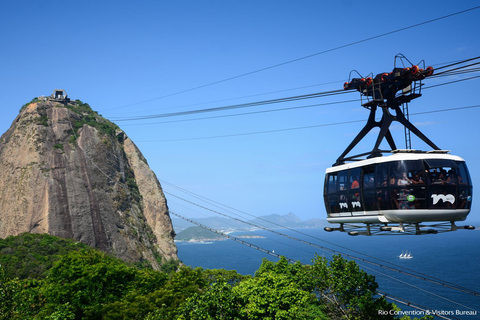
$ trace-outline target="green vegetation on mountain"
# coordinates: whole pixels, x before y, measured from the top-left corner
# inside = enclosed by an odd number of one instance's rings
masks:
[[[75,134],[71,140],[73,142],[75,137],[78,133],[78,130],[85,124],[97,128],[102,134],[110,136],[115,138],[118,127],[117,125],[104,118],[91,108],[89,104],[77,99],[74,103],[69,103],[65,106],[76,113],[77,117],[72,118],[71,121]]]
[[[198,241],[205,240],[221,239],[225,238],[216,233],[206,229],[199,227],[190,227],[180,232],[175,236],[175,240],[185,241],[196,240],[200,240]]]
[[[356,263],[335,255],[331,261],[316,256],[311,265],[304,265],[299,262],[292,264],[282,257],[278,262],[264,261],[254,276],[243,276],[234,271],[195,269],[183,266],[167,272],[136,268],[103,252],[65,240],[46,235],[34,235],[24,234],[17,237],[10,237],[1,241],[2,251],[2,264],[0,268],[0,319],[144,319],[149,320],[190,319],[236,319],[240,320],[255,319],[378,319],[378,310],[398,310],[395,306],[376,294],[377,286],[374,277],[359,269]],[[36,265],[39,271],[25,277],[26,268],[19,261],[22,257],[29,261],[26,265]],[[11,272],[15,266],[24,270],[17,273]],[[393,315],[385,315],[381,319],[394,319]]]
[[[25,278],[36,279],[45,277],[46,271],[50,269],[55,261],[59,260],[64,255],[72,251],[76,251],[90,248],[89,246],[72,240],[60,238],[46,234],[38,234],[24,233],[17,236],[10,236],[4,239],[0,239],[0,263],[6,276],[12,278],[27,279]]]

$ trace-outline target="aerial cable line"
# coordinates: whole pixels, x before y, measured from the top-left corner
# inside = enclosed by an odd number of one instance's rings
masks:
[[[334,90],[314,93],[280,98],[274,99],[257,101],[240,104],[237,104],[210,108],[189,110],[185,111],[168,113],[148,115],[133,117],[127,117],[111,118],[112,120],[117,122],[122,121],[136,121],[170,117],[185,116],[197,114],[214,112],[230,110],[264,105],[281,103],[316,98],[331,96],[356,92],[354,89],[346,90],[341,89],[337,90]],[[478,78],[478,76],[467,78],[455,81],[450,81],[443,84],[436,85],[425,87],[426,88],[449,84],[462,81]],[[439,77],[450,76],[450,70],[447,70],[436,76]],[[452,69],[455,71],[459,71],[470,66],[470,65],[464,66]],[[476,69],[468,69],[464,72],[470,72],[477,71]],[[479,58],[471,58],[475,60]],[[468,61],[466,59],[462,62]],[[479,63],[472,64],[472,65],[479,64]]]
[[[266,95],[270,95],[271,94],[297,90],[302,89],[321,86],[326,85],[337,83],[339,84],[344,82],[344,80],[339,80],[337,81],[333,81],[327,82],[311,85],[299,87],[278,90],[248,95],[231,98],[222,99],[218,100],[210,101],[206,102],[194,103],[186,105],[177,106],[173,107],[162,108],[162,110],[175,109],[187,107],[194,106],[209,104],[228,101],[248,98]]]
[[[196,103],[174,107],[164,108],[162,110],[182,108],[192,106],[202,105],[215,103],[220,102],[235,100],[253,97],[272,94],[277,93],[291,91],[308,88],[321,86],[330,84],[339,83],[343,83],[345,80],[340,80],[336,81],[333,81],[317,84],[299,87],[292,88],[273,91],[261,93],[238,97],[218,100],[206,102]],[[466,60],[459,60],[452,63],[448,63],[448,65],[441,66],[439,67],[435,67],[435,70],[439,70],[448,67],[463,63],[477,59],[479,59],[480,57],[471,58]],[[464,71],[460,73],[468,72],[479,71],[474,69],[468,69],[468,71]],[[436,73],[429,78],[433,78],[438,77],[438,73]],[[450,69],[448,75],[455,74]]]
[[[327,91],[322,92],[302,95],[274,99],[238,104],[225,106],[191,110],[184,111],[178,112],[168,113],[149,115],[127,118],[112,118],[113,121],[122,121],[143,120],[155,118],[171,117],[176,116],[181,116],[211,112],[228,110],[263,105],[279,103],[295,101],[314,98],[329,96],[348,93],[349,92],[342,89],[337,90]]]
[[[154,101],[168,97],[181,94],[214,85],[240,78],[261,72],[282,66],[303,60],[327,53],[352,46],[400,32],[434,22],[449,18],[461,14],[478,9],[480,8],[480,6],[476,6],[471,8],[449,14],[405,27],[360,40],[349,43],[298,58],[290,60],[280,63],[231,77],[188,89],[183,90],[169,94],[154,98],[138,102],[125,105],[120,107],[108,109],[106,110],[118,109],[141,104]]]
[[[184,138],[172,139],[150,140],[137,140],[137,142],[147,143],[164,142],[191,141],[197,140],[201,140],[236,137],[252,135],[274,133],[315,128],[331,126],[342,125],[356,123],[363,123],[366,121],[363,119],[361,120],[352,120],[341,122],[321,124],[307,126],[278,129],[261,131],[242,133],[220,135],[212,136],[196,137]],[[473,106],[450,108],[445,109],[429,111],[412,113],[409,115],[418,115],[434,113],[443,112],[462,110],[471,109],[480,107],[480,105],[473,105]]]
[[[170,123],[193,121],[212,119],[231,117],[236,116],[240,116],[265,113],[276,112],[290,110],[308,108],[320,106],[339,104],[346,103],[361,101],[358,97],[357,99],[348,100],[333,102],[324,103],[308,105],[273,109],[267,110],[255,111],[240,113],[222,115],[197,118],[165,121],[157,122],[151,122],[135,124],[128,124],[122,126],[133,126],[148,125],[152,125]]]
[[[435,85],[431,85],[427,87],[426,87],[422,89],[427,89],[451,84],[461,82],[468,80],[477,79],[475,78],[480,78],[480,75],[476,76],[474,76],[467,78],[451,81],[448,82]]]
[[[288,235],[284,233],[261,226],[257,224],[245,221],[228,215],[201,205],[178,196],[174,195],[171,193],[164,191],[165,193],[170,195],[176,198],[196,206],[212,212],[246,224],[287,238],[296,241],[309,245],[328,252],[337,254],[341,254],[354,260],[358,260],[386,269],[410,276],[419,279],[449,288],[455,290],[470,294],[476,296],[480,296],[480,293],[473,290],[467,288],[463,288],[454,284],[449,284],[445,282],[439,281],[435,279],[431,279],[426,276],[422,276],[418,275],[391,267],[346,253],[333,249],[329,248],[301,239]]]
[[[175,212],[170,211],[171,214],[205,229],[220,235],[224,237],[235,241],[241,244],[269,255],[279,258],[283,257],[291,263],[296,263],[295,260],[278,254],[274,252],[235,237],[223,233],[217,230],[208,227],[191,219],[185,217]],[[432,310],[422,306],[413,305],[410,301],[401,298],[395,297],[397,299],[393,299],[390,297],[394,297],[383,292],[377,291],[379,295],[384,297],[393,301],[399,302],[410,307],[420,310],[425,311]],[[443,298],[444,297],[439,296],[428,291],[421,289],[424,291],[432,295]],[[448,299],[447,300],[462,306],[462,305]],[[451,319],[442,316],[438,317],[445,319]],[[474,310],[470,308],[465,306],[464,306],[469,309]],[[410,285],[416,288],[418,288],[414,286]]]
[[[246,112],[242,113],[229,114],[217,116],[213,116],[197,118],[186,119],[166,121],[141,123],[138,124],[122,125],[125,126],[156,125],[157,124],[171,123],[193,121],[221,118],[256,114],[274,112],[306,108],[329,105],[361,101],[361,99],[351,99],[353,100],[348,100],[316,104],[301,106],[288,107],[284,108],[279,108],[267,110]],[[472,77],[450,81],[440,84],[427,86],[422,89],[427,89],[450,84],[463,81],[470,80],[480,77],[478,76],[474,76]],[[479,72],[480,68],[475,68],[473,69],[461,70],[450,72],[447,74],[442,74],[440,77],[455,75],[474,72]],[[355,91],[350,90],[351,93]],[[434,75],[432,78],[436,76]]]
[[[480,64],[480,62],[476,62],[468,65],[462,66],[461,66],[454,68],[438,73],[436,73],[437,76],[440,75],[447,73],[449,73],[458,70],[468,68],[473,66],[478,65]],[[477,59],[479,58],[474,58]]]
[[[348,124],[359,122],[366,122],[363,118],[362,120],[358,120],[341,122],[325,124],[297,127],[280,129],[272,130],[261,131],[242,133],[221,135],[213,136],[209,136],[193,138],[166,139],[160,140],[138,140],[137,142],[151,143],[152,142],[171,142],[182,141],[201,140],[222,138],[226,138],[242,136],[262,134],[271,133],[284,132],[288,131],[308,129],[329,126]]]
[[[453,63],[438,67],[435,68],[435,70],[439,70],[453,66],[464,63],[475,60],[480,59],[480,56],[476,56],[478,57],[475,57],[463,60],[457,61]]]

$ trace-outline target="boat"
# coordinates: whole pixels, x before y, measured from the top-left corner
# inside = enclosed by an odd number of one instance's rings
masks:
[[[414,257],[410,254],[412,253],[409,253],[408,251],[406,252],[401,252],[403,253],[398,256],[401,259],[411,259]]]

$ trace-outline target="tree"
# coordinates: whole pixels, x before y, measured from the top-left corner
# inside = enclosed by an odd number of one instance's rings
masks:
[[[263,319],[267,320],[280,319],[327,319],[323,313],[322,308],[313,294],[301,289],[298,284],[287,275],[271,271],[269,272],[263,272],[251,279],[243,281],[232,289],[233,293],[240,299],[242,306],[238,313],[245,319]]]
[[[314,259],[311,268],[312,275],[314,279],[314,285],[313,290],[317,295],[320,301],[325,305],[327,314],[332,317],[341,317],[349,319],[372,319],[378,317],[378,310],[394,310],[394,305],[386,301],[384,297],[376,297],[378,285],[375,281],[375,277],[366,273],[353,261],[348,261],[344,259],[339,255],[334,255],[330,262],[324,258],[317,255]],[[393,316],[386,316],[381,319],[393,318]]]
[[[156,309],[150,313],[146,319],[154,320],[161,320],[174,319],[178,312],[179,308],[185,301],[188,298],[204,292],[208,287],[208,281],[204,274],[204,270],[201,268],[197,268],[193,269],[188,267],[183,266],[177,272],[169,274],[169,278],[165,285],[149,295],[149,299],[152,299],[155,303]]]
[[[23,280],[16,278],[12,279],[7,276],[3,266],[0,266],[0,320],[23,319],[29,319],[33,317],[43,305],[44,300],[40,292],[40,288],[43,282],[41,281],[29,279]]]
[[[124,295],[129,288],[129,284],[134,280],[137,270],[124,264],[121,260],[111,257],[102,252],[94,250],[84,250],[76,252],[72,252],[63,257],[54,264],[47,277],[44,295],[46,298],[46,311],[48,315],[58,310],[58,306],[67,306],[74,313],[76,318],[98,318],[98,314],[101,310],[103,304],[118,300]]]
[[[283,258],[276,264],[265,259],[254,277],[248,277],[238,278],[235,273],[220,271],[213,278],[210,274],[209,278],[218,280],[211,283],[207,290],[196,294],[190,298],[181,306],[179,319],[203,319],[207,320],[214,319],[236,319],[240,320],[261,319],[326,319],[321,306],[315,296],[310,292],[303,290],[299,284],[300,274],[304,274],[305,267],[299,263],[290,265],[287,260]],[[211,274],[211,270],[206,272]]]

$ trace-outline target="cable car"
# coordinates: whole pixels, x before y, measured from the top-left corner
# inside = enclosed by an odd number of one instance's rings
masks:
[[[345,83],[344,89],[357,89],[367,101],[361,105],[370,110],[370,115],[365,126],[338,159],[334,165],[326,170],[324,189],[324,198],[328,222],[339,224],[339,227],[326,227],[325,231],[338,231],[347,232],[351,235],[396,234],[424,234],[453,231],[459,228],[475,229],[471,226],[456,227],[455,222],[465,220],[470,211],[472,203],[472,182],[464,159],[439,148],[408,120],[408,102],[421,96],[421,80],[433,74],[433,67],[422,68],[409,62],[403,55],[396,55],[395,66],[398,59],[406,60],[410,63],[409,67],[399,68],[395,67],[391,73],[381,73],[374,77],[355,78]],[[409,134],[413,133],[434,149],[426,152],[412,149],[398,149],[389,129],[393,120],[401,123],[406,129],[406,142],[410,141]],[[380,128],[374,148],[369,152],[353,156],[346,156],[375,126]],[[385,137],[392,150],[381,150],[380,145]],[[376,113],[380,109],[383,113],[380,121],[376,121]]]

